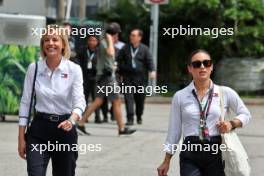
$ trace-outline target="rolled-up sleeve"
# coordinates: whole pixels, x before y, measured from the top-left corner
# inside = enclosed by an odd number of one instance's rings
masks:
[[[29,108],[31,99],[32,88],[34,72],[35,68],[35,64],[33,63],[29,65],[24,81],[24,84],[22,96],[20,104],[19,113],[19,126],[27,126],[29,112]]]
[[[164,146],[164,151],[169,154],[173,155],[176,151],[176,147],[178,144],[181,136],[182,130],[182,121],[180,107],[180,100],[179,95],[180,94],[176,93],[173,98],[172,101],[170,113],[169,125],[167,137]]]
[[[73,84],[73,89],[72,93],[73,101],[73,111],[71,111],[75,113],[79,116],[80,120],[82,118],[82,114],[84,111],[86,104],[84,95],[83,82],[83,78],[82,71],[80,67],[81,66],[76,65],[75,72],[75,78]]]
[[[242,126],[244,126],[249,123],[250,119],[251,119],[251,115],[248,109],[245,105],[244,103],[239,96],[233,89],[226,87],[225,86],[226,90],[227,96],[229,106],[234,113],[236,114],[236,116],[235,118],[240,120],[242,122]]]

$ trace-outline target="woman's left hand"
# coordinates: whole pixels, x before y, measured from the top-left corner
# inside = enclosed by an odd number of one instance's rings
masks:
[[[232,123],[231,125],[230,121],[220,121],[217,123],[217,127],[219,128],[220,133],[229,133],[232,129]]]
[[[58,128],[61,128],[66,131],[70,131],[72,129],[73,125],[69,120],[66,120],[62,122],[58,125]]]

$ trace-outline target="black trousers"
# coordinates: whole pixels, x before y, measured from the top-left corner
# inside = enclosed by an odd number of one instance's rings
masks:
[[[219,147],[221,144],[221,139],[219,136],[219,140],[212,141],[202,142],[198,140],[189,139],[185,139],[183,143],[185,146],[189,146],[189,147],[194,144],[197,145],[202,146],[203,150],[207,150],[205,151],[198,151],[200,150],[195,151],[185,150],[180,152],[180,175],[183,176],[225,176],[224,171],[224,163],[223,165],[221,150],[220,152]],[[208,146],[211,146],[212,150],[208,151]],[[207,147],[207,149],[204,148]]]
[[[96,85],[96,81],[97,80],[93,79],[86,78],[85,82],[84,83],[84,91],[86,102],[88,102],[90,96],[91,97],[93,101],[95,98],[95,94],[97,83]],[[106,98],[104,101],[104,102],[101,107],[100,107],[104,117],[107,117],[108,109],[108,102]],[[95,120],[100,120],[100,113],[99,108],[95,110]]]
[[[74,150],[70,150],[75,146],[77,146],[77,134],[75,126],[71,131],[67,132],[61,129],[56,128],[60,122],[51,122],[46,119],[35,117],[27,133],[26,138],[26,150],[27,170],[29,176],[45,176],[48,164],[51,158],[52,164],[52,172],[53,176],[75,176],[76,161],[78,157],[78,151]],[[67,147],[63,148],[62,145]]]
[[[125,100],[126,109],[127,115],[127,121],[134,121],[134,113],[136,113],[137,119],[138,120],[142,120],[143,110],[144,112],[145,97],[145,93],[137,93],[138,87],[139,86],[143,86],[143,83],[137,83],[129,79],[125,78],[124,77],[124,82],[123,80],[124,86],[133,86],[136,88],[136,92],[127,92],[124,94]],[[135,109],[134,107],[135,104]]]

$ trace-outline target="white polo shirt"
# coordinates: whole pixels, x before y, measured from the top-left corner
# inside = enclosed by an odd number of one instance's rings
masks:
[[[169,125],[167,137],[165,142],[164,151],[170,154],[175,154],[174,149],[170,146],[177,146],[174,144],[178,144],[181,137],[183,134],[183,137],[190,136],[199,136],[199,132],[200,112],[199,105],[192,92],[192,90],[195,90],[197,94],[193,81],[187,87],[175,93],[175,94],[172,100],[170,115]],[[232,89],[221,85],[224,99],[224,106],[225,112],[231,110],[236,114],[236,118],[241,121],[243,126],[249,122],[251,115],[249,111],[237,93]],[[219,91],[219,87],[211,82],[210,87],[207,91],[205,96],[202,101],[207,101],[209,94],[210,90],[214,84],[214,88],[212,101],[208,116],[206,122],[209,132],[209,136],[221,135],[216,125],[216,123],[220,120],[221,112],[220,100]]]
[[[38,70],[36,78],[35,86],[36,98],[36,105],[35,107],[36,111],[45,113],[61,115],[66,114],[71,114],[72,111],[78,114],[80,118],[81,118],[85,108],[86,104],[83,91],[83,80],[82,71],[80,66],[66,59],[62,58],[60,63],[58,67],[52,72],[47,65],[45,60],[38,61]],[[29,107],[31,96],[33,80],[35,69],[35,62],[29,65],[25,79],[23,93],[21,100],[19,112],[19,126],[27,126]]]

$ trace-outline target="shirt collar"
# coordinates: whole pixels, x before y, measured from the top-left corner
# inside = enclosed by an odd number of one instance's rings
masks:
[[[41,62],[40,72],[41,71],[45,71],[46,73],[49,69],[50,70],[48,66],[47,67],[46,59],[43,59]],[[59,65],[56,69],[61,70],[61,71],[65,68],[66,60],[63,56]]]
[[[61,61],[57,69],[62,70],[60,71],[64,70],[66,64],[66,60],[63,56],[61,60]]]
[[[93,53],[97,51],[97,47],[93,50],[91,50],[91,49],[87,47],[86,50],[86,51],[93,52]]]
[[[192,81],[188,86],[189,91],[192,92],[194,89],[197,94],[196,86],[195,88],[194,84],[194,81]],[[206,93],[210,92],[208,91],[212,89],[214,84],[212,80],[210,80],[210,87],[207,91]]]
[[[130,42],[130,47],[134,48],[135,49],[139,48],[141,47],[141,43],[135,48],[133,46]]]

